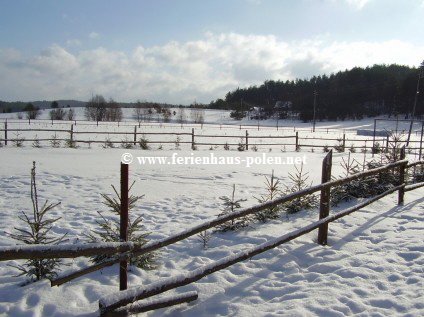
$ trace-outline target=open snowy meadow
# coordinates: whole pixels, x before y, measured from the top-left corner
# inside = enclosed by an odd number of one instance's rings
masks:
[[[121,159],[126,152],[134,158],[129,166],[130,183],[135,182],[130,193],[144,196],[130,212],[130,217],[141,216],[143,228],[151,241],[165,238],[217,217],[224,210],[222,196],[230,197],[235,184],[235,199],[243,199],[242,208],[258,204],[258,198],[266,192],[265,181],[274,173],[283,190],[292,184],[289,175],[294,175],[301,164],[289,164],[291,157],[296,163],[304,162],[303,171],[309,174],[308,184],[319,184],[321,180],[321,166],[325,153],[319,148],[302,147],[302,144],[319,144],[311,138],[340,138],[345,134],[351,139],[365,139],[355,134],[358,129],[373,130],[373,120],[317,123],[317,132],[311,133],[311,125],[292,121],[279,121],[270,120],[257,130],[254,122],[246,120],[238,124],[251,124],[249,136],[290,135],[299,130],[299,137],[310,138],[300,142],[300,151],[296,151],[292,138],[287,146],[271,146],[265,138],[250,139],[248,151],[237,151],[237,146],[231,146],[229,152],[221,146],[200,146],[194,152],[188,143],[177,144],[174,136],[168,138],[169,143],[151,145],[150,149],[113,147],[104,148],[99,144],[80,143],[77,148],[52,147],[49,142],[40,142],[41,148],[34,147],[26,141],[21,148],[10,143],[0,149],[0,246],[10,246],[17,243],[9,234],[26,225],[17,218],[21,211],[32,213],[30,190],[30,171],[35,160],[39,200],[60,204],[48,213],[51,218],[61,217],[54,225],[51,233],[58,236],[67,232],[67,243],[81,244],[86,242],[84,235],[98,230],[99,211],[106,211],[101,194],[114,195],[111,185],[119,188]],[[191,303],[145,313],[146,316],[336,316],[424,316],[424,247],[423,243],[424,221],[424,188],[405,193],[405,204],[398,206],[396,192],[350,215],[329,224],[328,246],[317,245],[317,230],[271,250],[205,277],[195,283],[164,293],[172,295],[196,290],[200,297]],[[0,315],[17,317],[40,316],[99,316],[98,299],[119,289],[118,264],[84,276],[57,287],[51,287],[48,280],[23,285],[26,277],[14,277],[20,272],[10,265],[22,264],[23,260],[0,262]],[[318,208],[289,215],[283,212],[279,218],[262,222],[252,222],[248,228],[222,233],[209,230],[210,239],[205,248],[198,235],[156,251],[157,269],[147,271],[131,266],[128,278],[129,287],[145,285],[195,270],[225,257],[249,249],[318,220]],[[190,132],[194,126],[197,135],[244,135],[246,127],[228,126],[236,123],[228,118],[228,112],[207,110],[203,127],[174,122],[148,125],[138,128],[139,137],[145,132]],[[74,131],[128,131],[128,138],[132,141],[132,132],[137,123],[127,124],[103,124],[84,127],[78,122]],[[88,258],[64,259],[60,274],[81,269],[91,264]],[[8,128],[60,128],[62,124],[18,122],[9,115]],[[341,177],[343,170],[340,165],[348,153],[333,153],[333,177]],[[196,157],[203,159],[212,155],[223,160],[228,164],[192,164]],[[406,123],[384,122],[378,129],[407,129]],[[358,149],[352,156],[360,162],[372,159],[371,154],[362,152]],[[141,158],[161,157],[166,159],[166,164],[150,164]],[[331,214],[359,202],[354,200],[331,209]],[[89,135],[92,141],[105,141],[106,136]],[[22,135],[26,139],[43,136],[40,132]],[[239,158],[240,164],[229,164],[229,158]],[[416,150],[409,154],[410,160],[417,160]],[[131,115],[128,108],[123,115],[129,122]],[[420,140],[415,126],[413,140]],[[241,138],[234,138],[228,143],[239,143]],[[70,123],[63,123],[63,129],[69,129]],[[284,164],[271,164],[280,158]],[[82,112],[77,112],[77,120],[82,118]],[[86,134],[74,138],[87,139]],[[179,157],[183,164],[175,164]],[[330,148],[336,144],[327,141]],[[255,144],[258,152],[251,149]]]

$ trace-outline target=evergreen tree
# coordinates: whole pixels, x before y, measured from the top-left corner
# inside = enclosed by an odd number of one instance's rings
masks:
[[[29,227],[27,229],[15,228],[17,232],[16,234],[10,234],[11,237],[23,243],[32,245],[49,244],[60,244],[64,239],[66,234],[59,237],[55,237],[49,234],[53,224],[61,218],[46,219],[46,215],[49,211],[58,206],[60,202],[55,204],[49,203],[47,199],[40,209],[39,204],[36,182],[36,169],[35,162],[33,162],[33,167],[31,170],[31,198],[33,209],[33,214],[29,215],[22,211],[22,216],[17,217]],[[26,261],[24,265],[11,265],[22,272],[17,276],[27,275],[31,281],[37,281],[44,278],[50,279],[56,276],[59,265],[61,261],[58,259],[53,258],[51,259],[30,259]]]
[[[113,184],[112,186],[116,196],[117,197],[111,197],[105,194],[100,194],[104,200],[103,203],[108,209],[107,211],[111,214],[111,217],[104,216],[103,212],[98,211],[101,220],[97,222],[100,230],[85,234],[85,236],[90,243],[111,242],[120,242],[120,224],[121,202],[121,198]],[[128,218],[128,241],[143,245],[147,243],[149,233],[142,233],[142,217],[139,216],[132,220],[130,216]],[[156,267],[155,262],[155,252],[151,252],[138,256],[131,256],[129,260],[130,265],[134,265],[143,269],[152,269]],[[129,212],[135,208],[137,202],[144,197],[144,195],[140,196],[130,195],[128,199],[128,210]],[[117,255],[97,255],[92,258],[93,263],[100,263],[104,261],[115,259]],[[134,184],[134,183],[129,187],[129,192]]]

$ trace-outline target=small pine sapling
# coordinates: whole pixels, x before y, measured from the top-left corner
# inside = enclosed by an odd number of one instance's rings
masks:
[[[12,140],[12,141],[16,147],[22,147],[25,140],[25,138],[21,137],[21,134],[18,130],[15,134],[15,139]]]
[[[181,140],[180,136],[177,136],[177,137],[174,143],[175,145],[175,150],[180,150],[180,144]]]
[[[145,150],[149,150],[150,146],[149,148],[148,142],[149,142],[146,136],[143,135],[139,140],[139,145],[141,149]]]
[[[232,213],[241,208],[241,203],[247,201],[247,199],[235,199],[235,184],[233,184],[233,189],[231,197],[225,196],[219,197],[223,202],[224,207],[222,211],[224,211],[217,216],[219,217],[227,215]],[[248,215],[240,218],[234,219],[224,223],[218,226],[218,231],[224,232],[229,231],[234,231],[248,226],[251,219]]]
[[[208,248],[208,244],[210,239],[211,239],[211,234],[206,230],[198,234],[198,238],[202,243],[203,248],[206,249]]]
[[[338,144],[334,145],[334,149],[339,153],[344,152],[343,140],[339,138],[337,139],[337,143]]]
[[[382,150],[381,146],[379,142],[374,142],[376,143],[372,146],[371,150],[372,154],[377,154],[382,152]]]
[[[112,185],[114,191],[117,198],[109,196],[105,194],[100,194],[104,200],[103,203],[113,215],[107,219],[102,212],[98,211],[101,221],[97,221],[100,228],[92,233],[84,234],[89,243],[114,242],[120,242],[120,225],[121,199],[115,187]],[[130,216],[128,219],[128,241],[130,241],[142,245],[146,244],[148,241],[147,237],[150,233],[139,233],[142,229],[141,223],[143,218],[139,216],[132,220]],[[142,269],[154,269],[156,266],[155,256],[154,252],[150,252],[139,256],[131,256],[129,260],[129,265],[134,265]],[[117,257],[113,255],[97,255],[92,258],[93,263],[100,263],[106,261],[115,259]],[[128,212],[135,208],[137,202],[145,196],[138,196],[130,195],[128,199]],[[128,191],[130,191],[135,182],[133,182]]]
[[[51,138],[50,143],[53,148],[58,148],[60,147],[60,143],[61,143],[56,134],[56,132]]]
[[[127,136],[126,135],[125,139],[121,140],[121,147],[125,149],[132,149],[133,147],[133,142],[129,141]]]
[[[294,175],[288,172],[288,176],[291,181],[291,186],[286,186],[285,194],[289,194],[301,191],[310,187],[313,184],[308,182],[309,177],[308,174],[310,173],[304,173],[303,168],[303,164],[302,162],[300,169],[295,165],[296,172]],[[313,208],[317,206],[318,202],[317,196],[313,194],[303,196],[290,201],[284,204],[284,208],[288,214],[298,213],[300,210]]]
[[[255,199],[260,203],[264,203],[273,200],[282,194],[280,187],[280,181],[274,176],[274,172],[273,170],[270,179],[265,175],[265,180],[266,192],[265,194]],[[282,205],[274,205],[276,206],[271,206],[266,209],[259,212],[255,214],[256,219],[259,221],[265,222],[269,219],[274,219],[278,218],[282,209]]]
[[[356,197],[363,197],[363,192],[366,192],[368,185],[367,180],[361,179],[363,180],[354,180],[346,184],[339,185],[332,187],[330,195],[330,199],[333,206],[337,206],[340,202],[344,201],[348,201]],[[342,158],[342,162],[340,164],[343,169],[343,175],[341,175],[341,179],[358,173],[361,172],[362,168],[360,163],[354,159],[351,159],[351,155],[349,151],[347,160],[344,158]]]
[[[241,138],[239,143],[238,144],[237,150],[243,152],[241,151],[245,151],[245,147],[244,138]]]
[[[41,145],[37,135],[36,134],[32,144],[32,147],[37,148],[41,148]]]
[[[73,140],[69,138],[70,139],[66,139],[65,142],[66,147],[71,148],[77,148],[76,142]]]
[[[17,217],[27,224],[29,228],[25,229],[15,228],[17,232],[16,234],[8,234],[14,239],[26,244],[35,245],[45,245],[58,244],[65,240],[66,233],[59,237],[54,237],[49,234],[53,224],[61,218],[46,219],[46,214],[51,210],[60,204],[60,202],[55,204],[49,203],[47,199],[40,209],[38,202],[38,196],[36,182],[36,166],[34,161],[31,171],[31,198],[33,210],[33,214],[32,216],[22,211],[22,216]],[[10,265],[22,272],[18,276],[27,275],[30,279],[30,281],[37,281],[45,278],[50,279],[56,277],[57,275],[56,271],[59,270],[60,259],[53,258],[51,259],[30,259],[26,261],[24,265]]]
[[[404,139],[403,141],[404,135],[400,134],[392,134],[389,139],[389,140],[386,153],[382,153],[381,155],[383,158],[383,162],[386,164],[393,163],[399,161],[401,158],[401,149],[403,145],[404,141]]]
[[[113,143],[109,137],[107,137],[102,145],[103,148],[114,148],[114,144]]]

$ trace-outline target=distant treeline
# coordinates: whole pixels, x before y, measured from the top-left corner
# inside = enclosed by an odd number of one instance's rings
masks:
[[[270,80],[259,86],[252,86],[248,88],[238,89],[227,93],[224,99],[219,99],[210,103],[208,107],[218,109],[228,109],[233,110],[233,116],[240,118],[246,115],[254,108],[262,112],[259,118],[295,116],[304,121],[308,121],[313,118],[314,108],[314,97],[316,104],[316,120],[331,120],[360,119],[366,116],[374,116],[383,114],[392,115],[402,114],[406,117],[411,114],[417,89],[419,69],[396,65],[375,65],[371,67],[363,68],[357,67],[328,76],[324,75],[303,80],[299,79],[288,81],[276,81]],[[424,113],[423,94],[417,98],[416,116],[420,116]],[[424,79],[422,79],[420,86],[424,85]],[[420,67],[422,76],[422,67]]]
[[[5,113],[15,112],[22,111],[30,104],[39,109],[51,109],[59,107],[61,108],[78,107],[85,107],[90,101],[64,100],[56,100],[54,101],[40,101],[24,102],[18,101],[12,102],[0,101],[0,112]],[[180,107],[183,105],[174,105],[162,103],[143,101],[142,104],[146,107],[154,108],[159,107]],[[134,108],[140,104],[140,101],[132,103],[119,103],[120,107],[125,108]]]

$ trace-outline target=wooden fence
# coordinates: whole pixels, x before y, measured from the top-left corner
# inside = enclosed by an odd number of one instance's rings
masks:
[[[345,133],[338,138],[306,137],[299,136],[299,130],[287,135],[280,134],[268,135],[253,134],[247,130],[240,134],[203,134],[201,129],[193,128],[189,131],[181,132],[150,132],[146,129],[141,129],[136,125],[131,126],[131,130],[123,131],[113,131],[99,130],[95,131],[77,130],[77,125],[70,124],[69,129],[25,128],[9,128],[7,120],[0,132],[0,141],[6,145],[10,143],[21,146],[25,142],[66,142],[65,147],[74,147],[80,144],[101,144],[105,147],[111,147],[118,144],[125,148],[136,147],[140,142],[140,138],[145,138],[146,145],[185,144],[194,150],[201,146],[217,147],[221,146],[226,149],[233,145],[242,150],[257,149],[257,147],[280,147],[285,150],[300,150],[301,148],[320,149],[327,151],[333,147],[339,152],[344,152],[348,149],[352,151],[360,150],[365,151],[373,151],[385,149],[389,147],[390,140],[388,136],[383,138],[347,138]],[[420,141],[409,141],[412,145],[408,149],[418,151],[420,158],[422,151],[422,137]],[[48,137],[34,138],[33,133],[55,133]],[[24,133],[32,134],[29,138],[21,135]],[[125,138],[117,141],[117,137]],[[92,135],[96,139],[89,139]],[[11,132],[16,135],[11,137]],[[147,139],[152,136],[153,140]],[[99,140],[102,136],[105,139]]]
[[[57,278],[51,281],[52,286],[59,285],[83,275],[120,262],[120,292],[107,295],[100,298],[99,303],[100,315],[105,316],[125,316],[128,312],[137,313],[169,306],[198,299],[197,292],[190,292],[147,302],[127,308],[125,306],[138,300],[145,299],[172,289],[195,282],[203,277],[276,247],[312,231],[318,228],[318,244],[327,245],[328,227],[329,223],[356,211],[398,190],[398,204],[403,204],[405,192],[424,186],[424,183],[407,185],[406,169],[420,165],[424,165],[424,161],[418,161],[409,164],[405,157],[405,147],[401,152],[401,160],[384,166],[352,175],[342,179],[331,180],[332,150],[327,154],[323,161],[322,178],[321,184],[248,208],[242,209],[201,224],[169,237],[143,245],[130,242],[125,242],[128,218],[127,208],[128,204],[128,165],[121,164],[121,195],[122,199],[121,212],[121,242],[111,243],[72,245],[43,245],[0,247],[0,261],[23,259],[70,258],[86,256],[117,254],[117,259],[92,266]],[[229,221],[255,213],[319,191],[321,192],[319,212],[319,220],[299,229],[285,234],[273,240],[266,242],[246,251],[237,253],[178,277],[172,277],[144,286],[139,286],[126,290],[127,286],[126,274],[127,260],[131,255],[141,255],[167,246]],[[332,187],[339,186],[360,179],[386,172],[397,169],[399,177],[398,185],[380,194],[330,216],[330,192]]]

